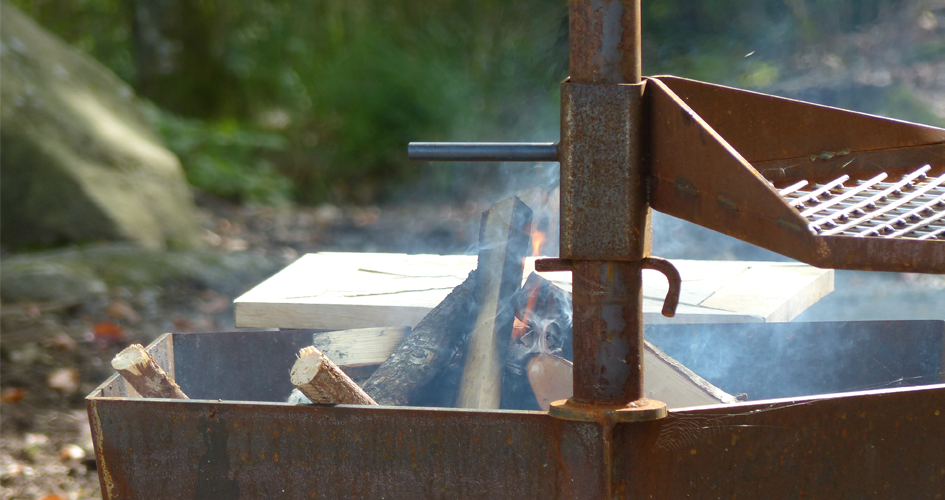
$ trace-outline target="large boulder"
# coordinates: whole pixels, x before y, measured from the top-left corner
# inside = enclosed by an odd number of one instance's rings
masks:
[[[149,249],[199,246],[201,239],[193,202],[180,162],[147,124],[132,90],[103,65],[63,43],[12,6],[0,1],[0,68],[3,80],[0,92],[0,219],[4,246],[47,246],[72,242],[129,241]]]

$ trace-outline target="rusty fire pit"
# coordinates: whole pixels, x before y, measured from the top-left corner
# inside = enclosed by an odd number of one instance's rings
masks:
[[[542,412],[346,406],[329,407],[297,406],[282,402],[292,388],[286,375],[299,348],[311,344],[311,331],[166,334],[152,344],[148,350],[193,400],[140,399],[116,374],[87,398],[103,492],[105,499],[362,498],[603,498],[612,486],[616,498],[715,498],[737,494],[750,498],[871,498],[933,498],[944,490],[945,387],[942,383],[945,321],[906,321],[902,322],[652,326],[646,335],[669,353],[710,375],[710,381],[731,392],[746,391],[751,398],[778,396],[785,398],[713,407],[673,410],[662,420],[615,424],[612,441],[605,441],[601,423],[560,420]],[[608,456],[614,483],[606,484]],[[861,392],[808,396],[857,389]],[[700,354],[686,351],[701,344]]]
[[[709,363],[701,370],[724,390],[777,399],[667,411],[661,403],[643,398],[642,268],[657,268],[678,286],[673,265],[651,255],[651,207],[819,267],[945,274],[945,130],[672,77],[641,77],[639,0],[570,0],[571,77],[563,83],[560,144],[410,144],[410,156],[417,159],[561,162],[561,259],[540,260],[539,269],[573,271],[574,397],[552,404],[552,412],[488,411],[396,407],[296,406],[280,402],[290,390],[286,374],[297,350],[310,343],[309,332],[249,332],[163,336],[150,347],[154,357],[192,399],[188,401],[135,398],[120,378],[113,377],[87,398],[104,498],[108,499],[185,498],[720,498],[940,498],[945,487],[945,386],[942,382],[943,322],[917,322],[731,326],[723,331],[698,326],[653,328],[647,333],[671,355],[686,358],[679,339],[704,339],[709,354],[754,345],[753,362]],[[766,393],[763,369],[789,367],[788,393]]]

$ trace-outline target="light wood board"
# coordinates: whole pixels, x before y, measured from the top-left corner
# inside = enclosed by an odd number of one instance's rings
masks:
[[[421,255],[362,253],[317,253],[306,255],[237,299],[235,303],[235,322],[238,327],[326,329],[335,330],[392,326],[414,326],[476,267],[477,255]],[[644,310],[646,323],[676,323],[787,322],[834,289],[834,272],[796,263],[672,260],[682,278],[681,299],[675,318],[664,318],[660,312],[668,285],[662,273],[644,270]],[[571,276],[568,272],[540,273],[563,288],[570,290]],[[523,281],[534,269],[535,256],[526,259]]]

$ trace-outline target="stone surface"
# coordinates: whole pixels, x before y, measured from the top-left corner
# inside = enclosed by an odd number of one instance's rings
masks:
[[[0,69],[4,78],[0,91],[0,208],[0,222],[5,246],[48,246],[71,242],[128,241],[147,248],[184,247],[198,246],[201,242],[191,194],[178,159],[163,146],[158,136],[150,129],[130,88],[98,62],[64,44],[10,5],[0,2]]]
[[[80,303],[118,287],[134,289],[178,283],[234,295],[244,292],[248,285],[260,282],[278,270],[279,264],[262,254],[247,252],[223,253],[195,250],[159,251],[139,248],[128,245],[109,245],[105,246],[21,254],[4,258],[0,275],[0,298],[5,303],[30,302],[53,302]]]

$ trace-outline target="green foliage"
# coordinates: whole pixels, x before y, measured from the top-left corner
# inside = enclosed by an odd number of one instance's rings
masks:
[[[54,32],[98,58],[158,106],[173,113],[151,113],[174,151],[181,155],[192,182],[201,189],[237,199],[261,201],[289,198],[312,203],[331,197],[366,201],[390,194],[388,188],[418,181],[419,172],[433,172],[406,160],[406,143],[412,140],[555,140],[556,91],[568,68],[567,0],[383,0],[201,0],[167,0],[55,2],[51,0],[12,0]],[[643,0],[644,73],[671,74],[760,89],[789,73],[784,63],[802,47],[871,23],[884,10],[907,4],[911,0]],[[436,185],[446,190],[460,182],[454,168],[435,170]],[[148,28],[163,34],[159,43],[146,36]],[[928,58],[941,53],[941,47],[930,45]],[[282,175],[292,179],[292,193]]]
[[[180,117],[162,110],[149,103],[144,105],[145,115],[164,138],[168,147],[181,159],[189,182],[198,189],[217,196],[241,202],[275,205],[287,203],[291,198],[292,181],[276,171],[268,157],[277,152],[285,151],[286,139],[278,134],[248,130],[235,121],[207,122],[197,119]]]
[[[70,1],[44,0],[7,0],[22,11],[31,16],[46,28],[71,45],[93,56],[127,82],[132,82],[135,74],[134,51],[132,40],[133,19],[132,2],[116,0],[92,0]]]
[[[906,4],[910,0],[702,0],[646,0],[642,2],[644,53],[644,72],[648,74],[673,74],[725,84],[762,88],[783,72],[783,65],[799,48],[821,42],[828,37],[857,30],[875,21],[883,10]]]

